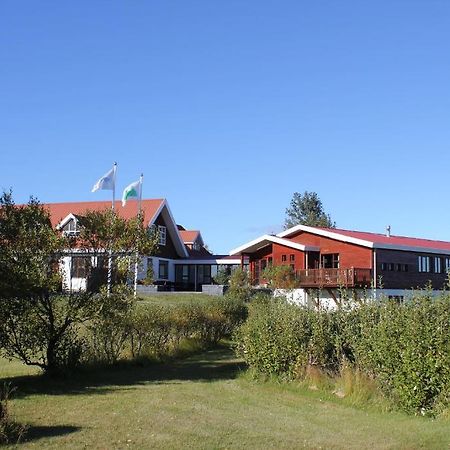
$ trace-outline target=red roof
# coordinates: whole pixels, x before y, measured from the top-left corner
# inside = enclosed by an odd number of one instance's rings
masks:
[[[384,234],[378,233],[365,232],[346,230],[339,229],[321,228],[317,227],[317,228],[331,233],[335,233],[352,238],[359,239],[372,242],[376,248],[377,244],[382,246],[405,247],[416,247],[450,251],[450,242],[445,241],[433,240],[418,238],[392,235],[388,237]]]
[[[51,212],[50,213],[52,225],[55,227],[66,217],[71,213],[75,215],[82,215],[87,211],[100,211],[110,209],[112,201],[93,201],[91,202],[79,202],[57,203],[51,203],[42,205]],[[144,220],[148,223],[153,219],[158,210],[162,205],[165,200],[163,199],[146,199],[141,201],[142,210],[144,213]],[[125,207],[122,207],[121,201],[115,201],[115,208],[119,215],[125,219],[129,219],[137,215],[137,201],[128,201]]]
[[[194,243],[200,233],[200,231],[196,230],[179,230],[180,235],[184,243]]]

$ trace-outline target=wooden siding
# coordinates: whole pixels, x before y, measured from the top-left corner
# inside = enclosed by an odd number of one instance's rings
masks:
[[[294,266],[292,270],[297,271],[305,268],[305,253],[301,251],[278,244],[272,243],[255,252],[250,255],[250,272],[254,278],[255,276],[255,265],[260,263],[261,260],[266,260],[266,264],[267,266],[269,257],[272,257],[272,265],[277,266],[281,265]],[[283,254],[286,258],[286,261],[283,261]],[[255,281],[259,281],[259,277],[256,277]],[[294,260],[291,260],[291,255],[293,255]]]
[[[445,272],[445,255],[441,255],[404,251],[377,249],[377,285],[381,276],[381,283],[383,288],[390,289],[400,289],[423,288],[431,281],[433,289],[441,289],[445,283],[447,275]],[[431,272],[419,272],[418,267],[418,256],[430,256],[430,266]],[[441,257],[441,270],[445,273],[434,273],[434,257]],[[407,265],[407,271],[399,271],[397,265]],[[388,270],[388,264],[394,264],[394,270]],[[387,266],[385,270],[381,270],[383,262]]]
[[[351,243],[343,242],[305,232],[300,232],[288,239],[304,245],[308,245],[320,247],[320,254],[330,254],[339,253],[339,268],[345,268],[357,267],[362,268],[373,268],[373,262],[372,249],[370,248],[359,246]]]
[[[156,252],[155,251],[155,256],[165,258],[176,259],[180,258],[176,251],[173,241],[167,228],[167,226],[161,214],[157,218],[154,223],[157,226],[161,225],[166,227],[167,231],[166,236],[166,246],[159,246]]]

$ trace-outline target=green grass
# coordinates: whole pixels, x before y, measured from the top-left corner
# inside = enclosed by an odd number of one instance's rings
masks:
[[[12,363],[0,359],[0,378],[9,378],[19,389],[13,404],[13,413],[18,421],[29,424],[28,440],[17,448],[109,448],[164,449],[187,448],[203,449],[264,448],[387,449],[450,448],[450,423],[443,420],[434,420],[397,413],[384,413],[379,410],[354,408],[343,400],[312,391],[293,384],[264,383],[253,381],[242,371],[243,365],[224,347],[179,361],[161,365],[134,366],[124,365],[107,369],[81,373],[68,379],[54,380],[39,376],[16,362]]]
[[[152,294],[146,295],[140,294],[138,300],[139,304],[143,304],[148,303],[162,305],[169,305],[173,306],[182,304],[197,303],[202,304],[206,303],[211,302],[217,299],[218,297],[208,295],[200,293],[183,293],[173,292],[175,293],[168,292],[170,293]]]

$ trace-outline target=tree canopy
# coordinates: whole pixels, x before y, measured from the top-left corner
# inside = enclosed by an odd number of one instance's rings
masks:
[[[335,222],[331,219],[330,215],[325,212],[322,202],[316,192],[311,192],[305,191],[304,193],[294,192],[290,205],[286,210],[285,229],[287,229],[299,224],[303,225],[324,227],[329,228],[335,228],[336,226]]]
[[[117,286],[109,297],[103,292],[96,294],[83,292],[67,293],[62,292],[61,257],[73,246],[79,251],[83,245],[89,252],[89,256],[102,253],[109,249],[126,255],[147,254],[155,249],[157,236],[146,228],[141,217],[126,221],[110,211],[87,213],[82,219],[80,235],[68,238],[60,231],[53,229],[48,211],[35,199],[31,198],[27,205],[15,205],[10,191],[0,196],[0,354],[10,358],[18,358],[28,365],[35,365],[50,373],[57,372],[79,360],[83,350],[83,343],[76,331],[83,324],[104,318],[105,310],[110,314],[123,310],[129,303],[129,294],[125,286]]]

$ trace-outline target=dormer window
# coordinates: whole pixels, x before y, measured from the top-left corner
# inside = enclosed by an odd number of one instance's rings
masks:
[[[77,235],[79,232],[77,220],[74,218],[72,218],[62,227],[63,233],[70,236]]]
[[[199,251],[200,249],[200,244],[198,242],[194,242],[192,246],[193,249]]]
[[[166,244],[166,238],[167,230],[165,226],[158,225],[159,241],[159,245],[161,246],[165,246]]]

